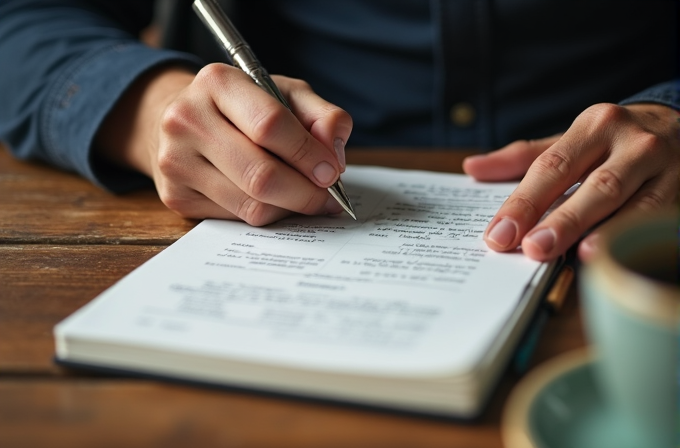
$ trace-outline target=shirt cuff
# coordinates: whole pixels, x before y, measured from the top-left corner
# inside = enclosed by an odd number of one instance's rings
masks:
[[[674,109],[680,112],[680,78],[672,81],[661,83],[647,89],[619,102],[620,105],[625,105],[637,103],[655,103],[665,105]]]
[[[198,70],[203,64],[200,59],[185,53],[155,49],[136,43],[125,42],[108,46],[88,53],[75,62],[49,89],[47,106],[43,110],[40,132],[45,148],[57,164],[76,171],[101,187],[116,193],[120,193],[151,185],[150,179],[143,175],[99,160],[93,153],[94,138],[103,121],[127,89],[140,75],[159,65],[172,64],[183,65]]]

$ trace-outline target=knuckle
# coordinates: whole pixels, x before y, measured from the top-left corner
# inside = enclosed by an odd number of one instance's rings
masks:
[[[638,208],[644,211],[653,211],[661,208],[666,206],[672,201],[668,200],[674,198],[668,198],[659,193],[660,192],[650,190],[641,195],[638,199]]]
[[[339,110],[339,114],[340,114],[342,119],[345,120],[347,126],[351,129],[353,128],[353,120],[351,115],[345,110],[340,108]]]
[[[166,108],[161,115],[160,124],[161,131],[166,134],[174,137],[178,137],[187,134],[194,126],[194,116],[193,109],[189,105],[182,101],[175,101]]]
[[[279,128],[284,113],[286,113],[286,109],[282,107],[271,108],[267,107],[261,107],[263,108],[258,108],[251,118],[250,123],[250,129],[249,136],[252,141],[257,144],[260,145],[269,140],[278,133]]]
[[[623,195],[623,183],[619,176],[610,169],[602,168],[593,172],[589,175],[588,180],[592,187],[595,189],[606,198],[612,200],[617,200]]]
[[[338,122],[344,124],[342,125],[352,130],[354,123],[353,125],[353,120],[351,115],[344,109],[334,105],[330,105],[328,110],[327,115],[335,118]]]
[[[184,218],[193,218],[192,211],[193,200],[179,195],[167,188],[160,188],[158,191],[159,196],[164,205],[169,209]]]
[[[324,191],[323,196],[321,196],[314,192],[308,196],[305,200],[303,204],[298,211],[303,214],[310,215],[318,213],[321,208],[325,203],[327,199],[326,195],[329,194]]]
[[[302,137],[294,146],[294,150],[290,157],[290,161],[293,163],[298,163],[304,159],[310,154],[309,147],[310,136],[305,133]]]
[[[571,170],[572,163],[568,157],[561,152],[555,151],[545,151],[536,158],[532,167],[544,175],[550,175],[556,178],[560,178],[568,176]]]
[[[261,200],[265,199],[269,194],[273,187],[277,171],[275,163],[267,159],[254,161],[249,165],[244,172],[242,180],[245,187],[245,192],[253,198]]]
[[[185,165],[183,159],[184,159],[183,152],[177,148],[170,146],[160,146],[157,157],[157,162],[158,170],[165,176],[171,178],[179,177],[183,170]]]
[[[318,113],[317,111],[318,116],[328,120],[332,120],[336,122],[340,122],[345,125],[351,128],[353,125],[353,121],[351,115],[347,111],[340,107],[332,103],[327,102],[319,106]]]
[[[662,147],[663,143],[661,137],[655,134],[648,132],[643,132],[636,136],[634,144],[637,148],[638,153],[645,158],[649,157],[652,154],[656,154]]]
[[[224,80],[229,74],[229,68],[226,64],[220,63],[212,63],[203,67],[197,74],[195,80],[199,84],[212,84],[220,80]]]
[[[621,120],[627,115],[625,108],[611,103],[600,103],[591,106],[585,110],[582,116],[592,123],[596,127],[597,127]]]
[[[540,216],[538,209],[534,201],[524,196],[516,196],[508,199],[503,207],[507,206],[511,207],[513,210],[518,211],[523,216],[531,220],[537,220]]]
[[[568,231],[576,233],[581,233],[581,229],[585,230],[583,227],[583,221],[580,215],[572,210],[567,208],[561,208],[558,213],[556,213],[554,217],[550,216],[557,222],[559,222],[559,226],[563,229],[568,229]]]
[[[237,205],[236,215],[242,220],[250,225],[258,227],[269,224],[266,214],[266,205],[258,201],[251,197],[244,195],[243,199]]]

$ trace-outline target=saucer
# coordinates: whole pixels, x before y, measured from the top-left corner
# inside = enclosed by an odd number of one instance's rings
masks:
[[[640,439],[629,426],[622,422],[620,417],[612,407],[608,405],[596,383],[593,366],[593,354],[587,349],[567,353],[547,362],[530,372],[516,387],[511,394],[503,412],[502,433],[504,445],[509,448],[632,448],[641,446],[635,441]]]

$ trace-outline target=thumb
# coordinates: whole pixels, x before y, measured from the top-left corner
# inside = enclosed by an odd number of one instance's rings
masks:
[[[547,138],[532,140],[518,140],[490,153],[471,156],[463,160],[463,171],[480,181],[506,181],[519,179],[525,174],[529,167],[538,156],[560,139],[562,134],[558,134]]]

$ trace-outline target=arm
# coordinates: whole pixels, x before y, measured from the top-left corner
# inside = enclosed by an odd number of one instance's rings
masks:
[[[145,178],[138,172],[153,178],[163,203],[183,216],[196,218],[213,217],[244,220],[257,226],[277,220],[293,211],[311,214],[341,211],[325,189],[336,181],[345,164],[340,163],[352,125],[347,113],[321,99],[302,81],[278,77],[277,82],[292,106],[293,114],[257,86],[242,71],[223,64],[210,64],[193,75],[201,63],[190,56],[147,48],[135,39],[143,21],[112,20],[111,16],[127,17],[136,2],[121,5],[117,2],[80,2],[73,0],[56,2],[20,1],[0,3],[1,55],[7,55],[16,67],[6,78],[21,92],[8,91],[5,98],[11,103],[10,112],[0,119],[0,133],[18,156],[39,158],[76,171],[117,192],[140,184]]]
[[[288,100],[293,113],[257,85],[242,71],[224,64],[212,64],[205,67],[195,76],[171,67],[150,72],[128,91],[103,124],[96,140],[107,157],[121,165],[129,166],[153,178],[161,199],[169,208],[186,217],[240,219],[254,225],[263,225],[280,219],[294,211],[307,214],[338,213],[343,209],[326,191],[344,168],[344,144],[351,131],[352,122],[346,112],[318,97],[305,82],[279,76],[272,77]]]

